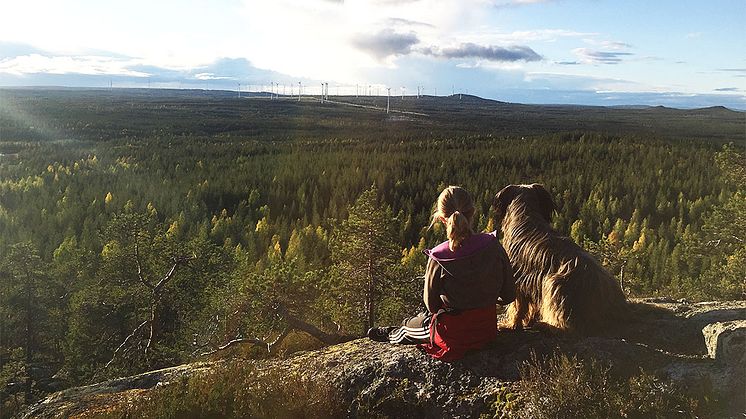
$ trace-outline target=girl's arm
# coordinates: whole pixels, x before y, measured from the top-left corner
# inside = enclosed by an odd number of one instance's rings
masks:
[[[442,269],[439,264],[434,260],[428,257],[428,263],[426,268],[423,295],[423,299],[427,308],[430,313],[436,313],[443,305],[440,295],[442,290],[441,283]]]

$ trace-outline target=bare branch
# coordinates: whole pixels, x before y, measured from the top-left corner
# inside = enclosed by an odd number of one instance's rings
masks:
[[[256,338],[238,338],[230,341],[225,344],[220,346],[212,351],[204,352],[198,356],[208,356],[213,354],[227,349],[238,344],[247,343],[257,344],[262,346],[267,347],[267,343],[260,339]]]
[[[290,327],[291,328],[305,332],[326,344],[335,344],[347,341],[356,338],[353,336],[326,333],[315,326],[300,319],[289,313],[285,307],[281,306],[277,308],[278,314],[283,317]]]
[[[283,339],[293,330],[289,328],[285,328],[273,341],[267,342],[266,340],[255,337],[247,338],[236,338],[226,343],[211,351],[205,352],[198,356],[208,356],[227,349],[238,344],[249,343],[259,345],[264,347],[270,355],[274,355]]]
[[[176,257],[173,259],[174,263],[166,275],[157,283],[153,289],[157,293],[164,286],[168,283],[176,272],[177,268],[182,265],[195,258],[193,257]]]
[[[105,364],[104,368],[108,368],[112,363],[115,359],[117,354],[127,345],[128,341],[134,337],[145,325],[149,323],[149,320],[145,320],[132,331],[124,340],[114,352],[110,361]]]
[[[267,344],[267,351],[272,355],[274,354],[279,347],[279,345],[286,336],[290,333],[291,329],[289,328],[285,328],[281,334],[273,341]]]
[[[143,285],[152,290],[154,288],[143,276],[142,271],[142,267],[140,259],[139,246],[138,235],[136,235],[135,240],[135,259],[137,270],[137,274],[140,281]]]

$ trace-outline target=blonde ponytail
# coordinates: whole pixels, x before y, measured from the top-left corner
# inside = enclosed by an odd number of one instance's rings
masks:
[[[472,234],[472,230],[470,220],[463,214],[459,211],[454,211],[447,220],[446,224],[447,234],[449,241],[449,250],[454,251],[460,247],[462,242]]]
[[[447,236],[449,240],[449,247],[452,252],[460,247],[463,241],[473,233],[471,226],[475,212],[473,202],[470,196],[466,190],[457,186],[449,186],[442,191],[438,198],[436,205],[436,210],[432,217],[431,227],[437,220],[442,220],[446,224]]]

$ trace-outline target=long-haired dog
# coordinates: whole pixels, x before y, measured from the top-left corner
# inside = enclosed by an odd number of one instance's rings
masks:
[[[627,303],[619,284],[600,264],[597,260],[570,239],[562,236],[551,228],[550,221],[556,206],[549,192],[540,184],[525,185],[509,185],[496,194],[493,204],[503,235],[503,243],[514,271],[516,283],[516,300],[508,307],[507,319],[503,325],[509,328],[518,329],[534,325],[539,322],[555,330],[585,333],[601,330],[613,320],[623,318],[627,311]]]

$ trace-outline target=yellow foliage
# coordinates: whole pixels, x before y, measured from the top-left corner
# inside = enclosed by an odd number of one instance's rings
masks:
[[[617,245],[621,242],[621,238],[619,234],[615,231],[611,231],[608,235],[607,238],[608,242],[613,245]]]
[[[646,242],[646,235],[643,231],[639,238],[634,244],[632,248],[632,251],[636,252],[640,251],[645,248]]]
[[[180,227],[178,220],[174,220],[170,225],[167,231],[167,236],[172,237],[178,234]]]

